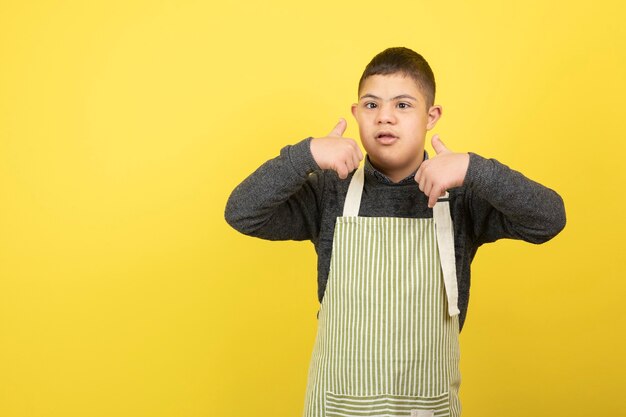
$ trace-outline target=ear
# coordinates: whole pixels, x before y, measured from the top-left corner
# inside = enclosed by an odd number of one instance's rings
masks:
[[[358,104],[354,103],[351,106],[351,111],[355,119],[357,118],[357,112]]]
[[[426,129],[431,130],[436,124],[439,119],[442,115],[442,106],[438,105],[432,105],[428,111],[428,121]]]

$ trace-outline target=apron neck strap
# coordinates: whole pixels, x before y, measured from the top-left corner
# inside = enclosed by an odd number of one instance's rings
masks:
[[[358,216],[364,183],[364,167],[359,167],[355,172],[350,182],[344,205],[343,214],[344,217],[353,217]]]
[[[444,197],[440,198],[433,208],[433,219],[435,223],[440,260],[448,302],[449,315],[452,316],[460,314],[458,306],[458,287],[457,280],[453,225],[451,217],[449,199],[449,194],[446,190]]]

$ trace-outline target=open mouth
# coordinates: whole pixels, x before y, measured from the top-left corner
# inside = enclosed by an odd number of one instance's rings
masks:
[[[384,144],[389,144],[395,142],[398,138],[394,133],[388,132],[382,131],[384,132],[380,132],[375,135],[376,140]]]

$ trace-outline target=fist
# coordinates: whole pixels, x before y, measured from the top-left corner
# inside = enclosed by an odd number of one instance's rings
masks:
[[[436,203],[438,198],[444,195],[448,189],[460,186],[463,184],[469,164],[469,154],[465,153],[457,153],[453,152],[446,147],[437,135],[432,136],[432,145],[436,153],[433,158],[423,161],[415,175],[415,179],[419,186],[420,190],[424,192],[429,198],[428,203],[428,207],[432,208]]]
[[[330,169],[335,171],[341,179],[347,178],[348,174],[356,169],[363,158],[363,155],[356,141],[342,136],[347,126],[347,123],[343,117],[327,136],[313,139],[310,144],[311,152],[315,161],[321,169]]]

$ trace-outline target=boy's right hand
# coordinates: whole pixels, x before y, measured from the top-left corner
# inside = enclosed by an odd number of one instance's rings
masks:
[[[355,140],[348,138],[342,138],[347,126],[345,119],[341,118],[338,123],[327,136],[312,139],[310,143],[310,147],[312,155],[315,161],[321,169],[330,169],[335,171],[341,179],[347,178],[348,174],[356,169],[363,158],[363,155]]]

